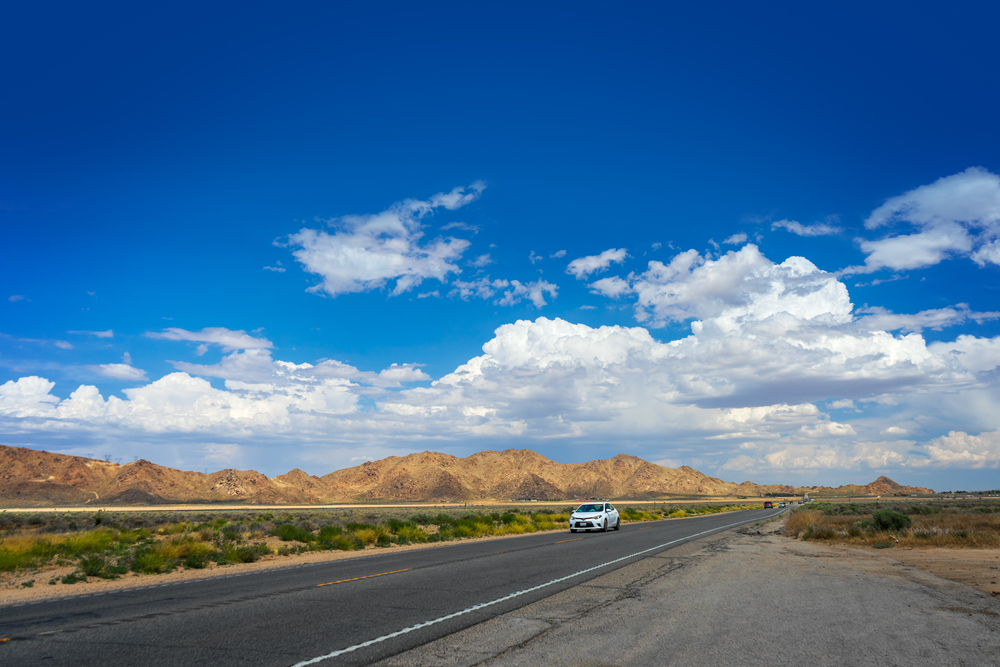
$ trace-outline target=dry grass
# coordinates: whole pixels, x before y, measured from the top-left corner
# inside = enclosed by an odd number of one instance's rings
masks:
[[[826,512],[813,509],[798,510],[787,518],[785,533],[791,536],[842,544],[883,548],[896,546],[907,547],[1000,548],[1000,514],[980,512],[982,508],[950,507],[939,513],[925,514],[903,505],[896,507],[894,511],[909,516],[912,523],[907,527],[896,530],[885,530],[877,527],[872,511],[853,514],[830,514],[831,509],[835,511],[846,507],[825,505]]]

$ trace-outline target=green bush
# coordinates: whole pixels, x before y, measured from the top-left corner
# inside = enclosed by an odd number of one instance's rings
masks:
[[[889,509],[873,511],[872,518],[872,525],[877,530],[893,532],[898,532],[909,528],[912,523],[910,516]]]
[[[295,525],[286,523],[278,526],[272,531],[272,535],[276,536],[283,541],[291,541],[310,542],[315,540],[316,536],[309,531]]]
[[[321,528],[319,532],[319,540],[327,542],[341,535],[343,531],[339,526],[328,525]]]

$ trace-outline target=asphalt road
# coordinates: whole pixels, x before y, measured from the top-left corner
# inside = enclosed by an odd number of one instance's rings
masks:
[[[542,533],[507,540],[459,543],[445,547],[397,553],[383,552],[360,558],[286,568],[0,608],[0,639],[0,664],[7,665],[301,665],[365,665],[415,647],[537,601],[691,538],[776,515],[781,509],[748,511],[689,519],[623,525],[621,531],[605,533]]]

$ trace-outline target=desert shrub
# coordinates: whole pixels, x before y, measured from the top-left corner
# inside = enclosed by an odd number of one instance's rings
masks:
[[[189,553],[183,563],[185,567],[193,569],[202,569],[206,567],[208,562],[208,558],[207,555],[196,553]]]
[[[394,532],[401,541],[410,542],[427,542],[427,533],[416,525],[407,524],[402,526]]]
[[[340,526],[332,525],[328,525],[321,528],[319,532],[319,539],[322,541],[329,541],[336,537],[341,535],[343,531]]]
[[[131,564],[131,568],[134,572],[151,574],[165,571],[170,567],[167,559],[163,554],[148,548],[140,548],[135,553]]]
[[[377,526],[373,524],[367,523],[355,522],[351,522],[346,524],[346,531],[351,533],[355,532],[359,530],[377,530]]]
[[[683,518],[687,516],[687,511],[683,509],[679,509],[670,512],[668,516],[671,518]]]
[[[79,581],[86,581],[86,576],[73,572],[63,577],[60,581],[64,584],[69,584],[71,585],[76,583]]]
[[[222,527],[221,532],[223,538],[233,541],[239,541],[243,539],[244,527],[240,524],[231,523]]]
[[[85,575],[99,577],[103,574],[106,566],[106,562],[104,558],[98,555],[82,558],[79,563],[79,568]]]
[[[910,515],[926,515],[937,514],[941,512],[941,508],[927,506],[927,505],[916,504],[909,507],[906,513]]]
[[[893,542],[883,541],[875,542],[872,546],[877,549],[881,549],[890,548],[893,546]]]
[[[292,541],[309,542],[316,539],[312,533],[296,525],[286,523],[278,525],[271,533],[283,541]]]
[[[810,526],[803,535],[803,539],[831,539],[835,537],[836,533],[832,527],[825,525]]]
[[[895,532],[902,531],[910,527],[912,520],[908,515],[893,511],[885,508],[885,510],[876,510],[872,515],[872,520],[873,528],[877,530]]]
[[[226,558],[230,561],[236,563],[249,563],[258,561],[261,556],[273,553],[267,545],[262,543],[255,545],[243,545],[230,549],[226,549]]]
[[[353,536],[359,540],[364,544],[374,544],[379,538],[380,534],[378,530],[374,528],[362,528],[353,531]]]
[[[857,522],[850,525],[847,530],[848,535],[852,537],[859,537],[862,533],[862,529],[859,523]]]

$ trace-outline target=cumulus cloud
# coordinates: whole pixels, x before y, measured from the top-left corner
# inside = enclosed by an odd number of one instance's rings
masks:
[[[616,249],[612,248],[603,252],[598,255],[581,257],[570,262],[565,272],[574,275],[578,280],[587,278],[594,273],[606,270],[613,263],[622,263],[627,256],[626,248]]]
[[[929,456],[925,465],[971,468],[978,469],[983,468],[1000,469],[1000,431],[995,431],[973,435],[960,431],[950,431],[948,435],[937,438],[921,449]]]
[[[738,233],[732,235],[724,240],[722,244],[738,245],[746,242],[748,238],[746,233]]]
[[[256,342],[168,329],[173,339],[228,347],[218,364],[172,362],[177,372],[106,398],[86,384],[62,400],[53,394],[55,384],[42,377],[26,377],[0,385],[0,433],[51,433],[196,434],[205,442],[270,437],[282,442],[327,443],[334,441],[374,447],[394,441],[425,449],[427,440],[478,449],[508,445],[513,437],[528,446],[560,441],[576,446],[613,440],[652,459],[668,457],[711,469],[774,472],[995,466],[1000,428],[1000,339],[967,335],[928,343],[918,331],[957,322],[993,319],[992,313],[973,313],[965,304],[906,316],[873,309],[855,312],[845,284],[801,257],[774,264],[752,244],[717,257],[692,251],[678,254],[668,263],[650,262],[647,271],[591,288],[635,300],[636,316],[649,323],[690,322],[690,333],[672,340],[657,340],[645,326],[591,327],[558,319],[521,320],[498,327],[480,353],[434,381],[418,364],[399,364],[371,372],[333,359],[305,365],[276,359],[268,341],[233,331]],[[555,297],[556,285],[510,281],[504,286],[487,278],[465,284],[466,298],[492,299],[498,304]]]
[[[799,236],[808,237],[831,235],[837,234],[844,230],[840,227],[826,223],[815,223],[811,225],[805,225],[793,220],[782,219],[771,223],[771,230],[782,229]]]
[[[188,331],[180,328],[169,328],[161,332],[148,332],[144,335],[150,338],[177,341],[186,341],[204,343],[199,348],[199,355],[207,351],[207,344],[220,345],[225,352],[243,349],[265,349],[272,348],[273,344],[265,338],[256,338],[241,330],[231,330],[220,327],[209,327],[197,332]]]
[[[927,310],[914,314],[896,314],[886,309],[879,307],[861,308],[858,313],[870,313],[858,321],[873,330],[880,330],[891,331],[899,330],[920,332],[925,328],[940,331],[947,327],[959,325],[972,321],[981,324],[986,321],[993,320],[1000,318],[1000,312],[979,312],[971,311],[968,304],[961,303],[953,307]]]
[[[900,225],[913,229],[915,233],[894,235],[875,240],[859,240],[861,249],[867,255],[864,266],[848,267],[843,274],[868,273],[884,268],[895,270],[914,269],[933,265],[952,257],[968,256],[981,266],[999,263],[998,242],[1000,238],[1000,177],[980,167],[972,167],[960,173],[945,177],[890,199],[872,212],[865,222],[865,227],[870,230]]]
[[[293,255],[307,271],[321,277],[321,282],[308,289],[312,292],[322,292],[335,297],[342,294],[380,289],[394,280],[390,295],[398,295],[419,285],[426,279],[434,279],[444,282],[449,274],[460,274],[461,270],[455,263],[469,246],[469,241],[452,237],[423,242],[421,219],[438,208],[454,210],[477,200],[486,185],[478,180],[468,188],[458,187],[447,193],[438,193],[426,201],[407,199],[378,214],[346,216],[328,221],[334,232],[305,228],[287,238],[287,245],[294,248]]]
[[[668,263],[649,261],[647,272],[622,278],[604,279],[591,285],[592,291],[614,297],[636,294],[635,314],[638,321],[647,322],[656,329],[670,321],[682,321],[690,319],[710,319],[713,325],[732,331],[745,321],[761,321],[783,313],[797,320],[819,320],[844,323],[851,320],[852,305],[846,288],[834,275],[824,272],[803,257],[791,257],[778,266],[763,256],[755,245],[749,244],[738,251],[730,251],[716,260],[692,250],[678,254]]]
[[[618,277],[608,277],[596,281],[589,285],[591,292],[612,298],[618,298],[624,295],[632,293],[633,289],[629,282]]]

